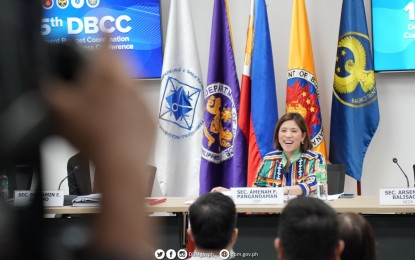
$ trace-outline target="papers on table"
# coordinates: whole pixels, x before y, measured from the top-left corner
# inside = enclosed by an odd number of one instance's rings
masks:
[[[102,198],[102,194],[101,193],[98,193],[94,194],[87,195],[81,196],[79,196],[72,200],[72,206],[77,207],[89,207],[100,206]],[[166,201],[167,197],[146,197],[145,200],[145,204],[146,206],[150,206],[158,204]]]
[[[72,206],[77,207],[87,207],[100,206],[100,204],[102,199],[102,195],[101,193],[97,193],[95,194],[86,195],[82,196],[79,196],[72,200]]]
[[[326,199],[330,201],[339,199],[339,197],[344,193],[342,193],[338,194],[328,195],[328,199]]]

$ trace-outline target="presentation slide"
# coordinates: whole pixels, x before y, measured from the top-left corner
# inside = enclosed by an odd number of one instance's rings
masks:
[[[44,12],[41,27],[41,33],[46,41],[53,43],[62,43],[70,39],[74,39],[82,46],[89,49],[96,49],[102,46],[105,41],[103,33],[110,33],[109,44],[109,48],[114,51],[120,54],[126,64],[126,68],[131,78],[160,78],[162,66],[162,37],[161,28],[160,5],[159,0],[42,0]]]
[[[372,19],[374,55],[374,67],[375,71],[398,71],[415,70],[415,23],[414,4],[415,0],[372,0]]]

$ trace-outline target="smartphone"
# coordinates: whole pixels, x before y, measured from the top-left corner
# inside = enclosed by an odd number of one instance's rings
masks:
[[[340,198],[353,198],[354,196],[354,194],[342,193],[344,194],[340,195]]]

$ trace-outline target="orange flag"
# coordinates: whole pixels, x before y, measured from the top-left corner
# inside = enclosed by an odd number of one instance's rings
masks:
[[[292,19],[290,45],[290,52],[288,70],[287,90],[286,99],[286,112],[296,112],[300,114],[305,118],[313,145],[313,150],[322,153],[325,158],[327,158],[325,141],[324,139],[319,99],[318,86],[314,65],[314,60],[313,56],[311,39],[309,29],[306,8],[304,0],[294,0]]]

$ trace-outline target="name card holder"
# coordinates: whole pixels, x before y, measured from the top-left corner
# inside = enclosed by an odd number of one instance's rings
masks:
[[[51,191],[46,191],[42,192],[43,205],[47,207],[62,206],[64,205],[64,190],[49,190]],[[14,195],[14,206],[25,206],[30,204],[33,200],[35,195],[35,191],[27,190],[15,190]]]
[[[50,191],[46,191],[42,192],[43,204],[46,207],[50,207],[63,206],[64,204],[64,190],[48,190]]]
[[[32,202],[35,195],[35,191],[27,190],[15,190],[14,193],[14,206],[20,207],[21,206],[26,206],[30,204]]]
[[[272,188],[268,187],[264,188],[258,188],[244,187],[242,188],[231,188],[232,199],[234,200],[235,204],[246,204],[270,205],[284,204],[284,196],[282,188]]]
[[[399,205],[408,206],[415,205],[415,188],[390,188],[388,189],[380,189],[379,192],[379,205],[385,205],[383,206],[392,205]]]

